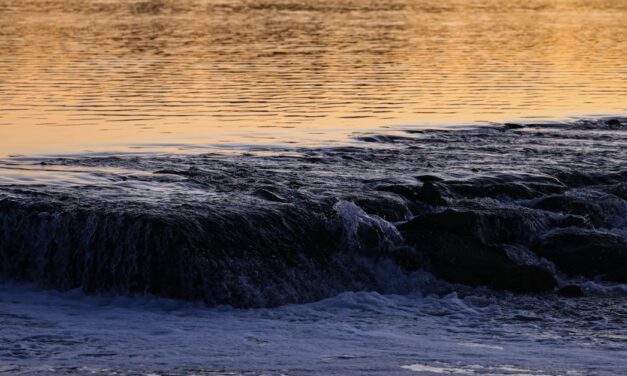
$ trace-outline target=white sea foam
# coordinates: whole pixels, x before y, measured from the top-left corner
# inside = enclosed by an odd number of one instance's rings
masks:
[[[596,302],[588,300],[551,300],[540,297],[523,297],[479,295],[461,297],[454,293],[444,296],[414,294],[403,296],[363,292],[342,294],[336,297],[305,305],[290,305],[272,309],[237,310],[227,307],[207,308],[201,304],[146,297],[86,296],[77,291],[62,293],[38,290],[30,286],[4,285],[0,287],[0,363],[4,372],[21,375],[50,374],[147,374],[316,375],[383,374],[387,375],[438,374],[529,375],[578,374],[619,374],[627,369],[627,348],[620,313],[627,309],[625,298],[614,299],[612,309],[590,309]]]

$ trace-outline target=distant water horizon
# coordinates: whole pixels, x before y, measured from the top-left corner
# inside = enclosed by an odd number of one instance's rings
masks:
[[[57,2],[0,0],[0,155],[40,155],[97,152],[132,152],[143,151],[192,152],[200,148],[248,148],[258,146],[319,146],[345,143],[356,134],[399,129],[526,120],[569,120],[573,118],[627,114],[626,3],[616,0],[590,3],[571,0],[493,1],[358,1],[284,0],[262,1],[94,1],[66,0]]]

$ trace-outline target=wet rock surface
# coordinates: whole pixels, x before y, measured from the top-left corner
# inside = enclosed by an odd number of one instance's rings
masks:
[[[558,295],[563,296],[561,297],[574,298],[586,296],[580,286],[574,285],[568,285],[563,287],[558,290]]]
[[[522,210],[469,210],[463,211],[447,209],[441,212],[423,214],[400,226],[401,231],[409,243],[426,254],[436,274],[449,281],[477,286],[482,285],[519,292],[536,292],[550,290],[555,286],[556,282],[553,276],[547,269],[533,265],[518,264],[508,256],[502,245],[524,242],[538,232],[542,224]]]
[[[571,275],[581,275],[589,277],[599,276],[606,280],[627,283],[627,238],[606,231],[590,230],[584,230],[576,228],[569,228],[550,233],[542,239],[535,243],[532,248],[535,253],[555,263],[560,269]]]
[[[281,149],[243,154],[163,155],[90,155],[49,158],[14,157],[0,164],[0,272],[3,278],[32,281],[60,289],[81,288],[88,292],[146,293],[237,306],[267,306],[315,300],[345,291],[368,290],[394,292],[398,285],[389,282],[424,269],[447,281],[523,293],[554,290],[561,275],[625,282],[627,211],[627,132],[624,118],[610,118],[561,124],[524,124],[457,130],[408,131],[401,137],[369,135],[361,146],[311,149]]]

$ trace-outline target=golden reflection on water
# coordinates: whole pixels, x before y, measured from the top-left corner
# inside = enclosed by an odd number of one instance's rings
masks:
[[[0,0],[0,154],[30,154],[147,149],[178,150],[182,145],[325,144],[344,141],[350,133],[388,127],[457,124],[527,118],[558,118],[570,115],[609,114],[627,112],[627,3],[623,0],[422,0],[151,0]]]

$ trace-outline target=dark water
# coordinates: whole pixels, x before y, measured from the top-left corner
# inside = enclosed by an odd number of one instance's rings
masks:
[[[436,1],[318,0],[229,1],[211,0],[178,1],[160,0],[138,1],[36,1],[0,0],[0,153],[9,154],[73,153],[91,150],[114,151],[144,148],[177,151],[209,146],[228,147],[255,144],[284,144],[317,145],[345,142],[348,134],[387,127],[456,124],[538,117],[556,119],[577,115],[625,113],[627,71],[626,4],[621,0],[587,2],[574,0],[488,1],[440,0]]]

